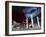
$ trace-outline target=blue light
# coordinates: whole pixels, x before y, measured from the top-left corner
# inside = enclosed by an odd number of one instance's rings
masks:
[[[24,11],[26,17],[30,17],[32,14],[34,18],[36,16],[41,12],[41,8],[39,7],[29,7],[31,8],[26,8],[22,11]]]

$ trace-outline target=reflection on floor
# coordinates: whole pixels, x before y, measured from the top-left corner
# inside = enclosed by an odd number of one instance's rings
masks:
[[[30,18],[26,18],[26,22],[23,21],[22,23],[18,23],[15,21],[13,21],[12,30],[14,31],[25,30],[40,30],[41,28],[41,20],[40,22],[41,18],[40,18],[38,16],[34,18],[33,19],[29,17]],[[35,21],[34,22],[34,20],[35,20]]]

